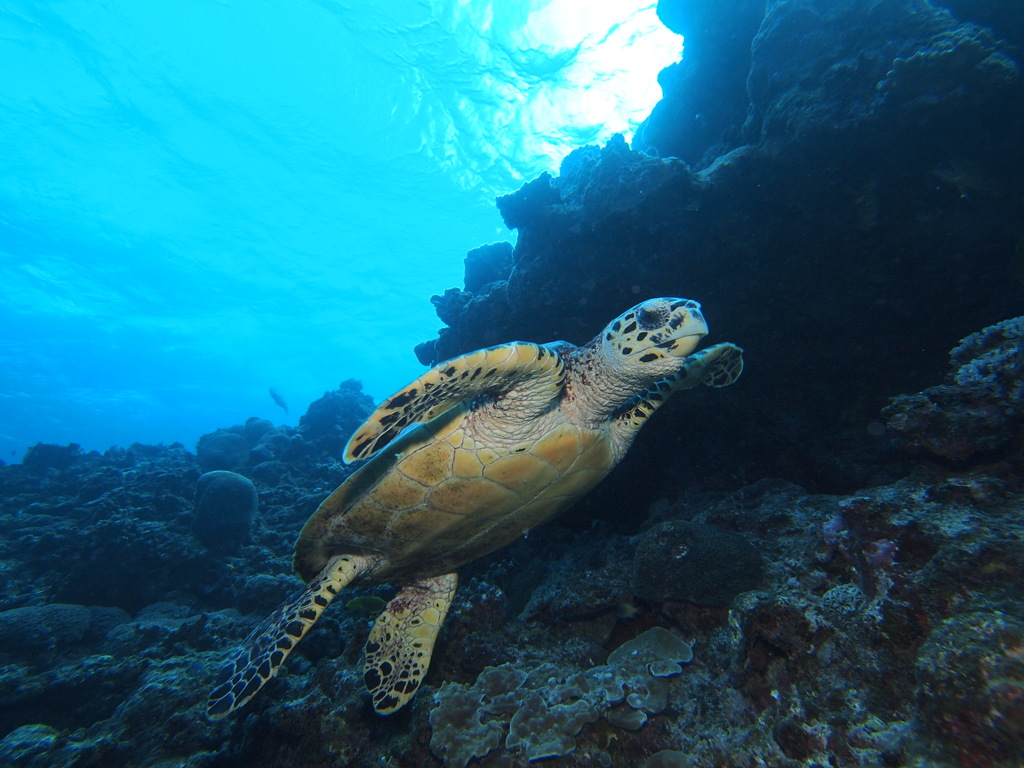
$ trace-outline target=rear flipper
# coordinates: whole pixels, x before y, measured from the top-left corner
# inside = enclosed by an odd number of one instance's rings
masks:
[[[319,618],[338,592],[373,564],[367,557],[344,555],[332,558],[319,575],[308,584],[304,591],[284,604],[248,636],[227,667],[221,672],[220,683],[210,694],[208,700],[208,715],[212,720],[223,717],[247,703],[279,670],[284,661],[297,644]]]
[[[451,604],[457,585],[457,574],[449,573],[407,585],[392,599],[375,621],[365,647],[364,682],[371,695],[375,710],[382,715],[391,714],[405,705],[412,697],[420,685],[428,667],[435,642]]]

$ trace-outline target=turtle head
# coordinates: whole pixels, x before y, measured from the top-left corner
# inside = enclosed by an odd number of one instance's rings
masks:
[[[678,370],[682,359],[689,355],[709,331],[697,301],[675,298],[653,298],[636,305],[611,322],[596,341],[606,364],[624,373],[628,379],[647,384]]]

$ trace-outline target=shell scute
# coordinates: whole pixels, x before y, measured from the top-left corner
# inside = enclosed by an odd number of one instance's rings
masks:
[[[438,440],[422,446],[411,451],[401,458],[397,466],[398,471],[424,486],[431,487],[436,486],[451,475],[455,452],[454,448],[446,441]]]
[[[439,538],[464,525],[465,521],[463,516],[448,511],[430,507],[422,507],[409,510],[400,515],[393,518],[387,532],[389,538],[407,543],[421,542]]]
[[[460,478],[481,477],[483,474],[484,466],[477,454],[470,450],[456,450],[454,458],[453,468],[455,476]]]
[[[429,496],[429,504],[438,509],[465,515],[488,517],[494,514],[504,514],[518,507],[522,502],[522,497],[499,483],[482,478],[454,478],[431,489]]]
[[[532,447],[530,453],[538,459],[549,463],[559,472],[564,472],[575,463],[580,456],[583,449],[581,442],[581,436],[578,430],[560,429],[539,439]]]
[[[385,506],[396,512],[411,508],[424,502],[428,489],[401,472],[393,472],[384,475],[378,483],[374,496]]]
[[[513,491],[528,493],[536,489],[542,489],[556,479],[559,473],[556,467],[550,463],[539,458],[529,451],[525,451],[497,459],[483,468],[483,476]]]
[[[492,463],[500,458],[500,454],[490,448],[481,448],[476,451],[476,457],[482,464],[486,465]]]

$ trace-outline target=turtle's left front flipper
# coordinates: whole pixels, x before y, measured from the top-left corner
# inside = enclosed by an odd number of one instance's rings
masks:
[[[420,685],[426,672],[438,634],[452,602],[457,586],[457,574],[449,573],[420,581],[405,587],[391,600],[376,620],[366,643],[364,666],[364,682],[371,695],[375,710],[382,715],[391,714],[405,705],[412,697]]]
[[[318,576],[312,580],[302,592],[284,604],[248,636],[221,675],[221,682],[210,694],[208,700],[208,716],[212,719],[219,719],[244,705],[278,672],[285,659],[318,619],[339,591],[359,575],[373,566],[373,561],[365,556],[343,555],[332,558]]]

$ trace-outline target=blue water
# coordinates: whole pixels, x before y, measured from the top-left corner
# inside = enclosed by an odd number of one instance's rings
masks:
[[[412,346],[435,336],[439,325],[428,297],[461,283],[464,254],[480,244],[510,238],[492,200],[558,164],[574,147],[633,131],[660,96],[655,74],[680,56],[682,40],[659,24],[652,2],[519,1],[313,0],[71,0],[59,3],[1,2],[0,16],[0,459],[15,460],[34,442],[79,443],[86,448],[179,441],[192,448],[199,435],[256,415],[294,425],[310,401],[354,377],[378,400],[421,372]],[[271,401],[267,387],[274,387],[290,405],[289,417]]]

